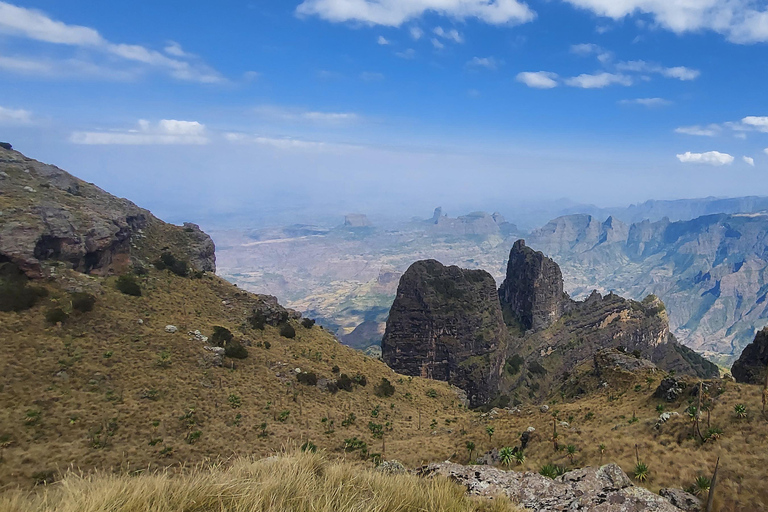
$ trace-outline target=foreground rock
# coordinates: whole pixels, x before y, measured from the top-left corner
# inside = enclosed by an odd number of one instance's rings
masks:
[[[477,406],[489,400],[496,390],[501,373],[505,353],[506,331],[493,277],[483,270],[466,270],[455,266],[447,267],[434,260],[415,262],[401,278],[396,297],[391,310],[382,344],[383,361],[399,373],[447,381],[466,391],[472,406]]]
[[[448,462],[427,465],[418,471],[423,476],[442,475],[466,487],[469,494],[491,498],[505,494],[509,499],[531,511],[566,512],[580,510],[594,512],[678,512],[683,509],[676,507],[668,500],[644,488],[635,486],[617,464],[610,464],[597,468],[588,467],[569,472],[553,480],[536,473],[505,471],[488,466],[465,466]]]
[[[738,360],[734,364],[732,368],[732,375],[738,383],[761,384],[765,382],[766,376],[766,368],[768,368],[768,328],[764,328],[762,331],[758,332],[753,342],[746,346]]]

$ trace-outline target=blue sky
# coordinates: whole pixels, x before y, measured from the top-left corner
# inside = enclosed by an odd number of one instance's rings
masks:
[[[337,213],[349,210],[426,216],[437,203],[456,211],[479,208],[511,212],[513,206],[563,198],[615,206],[650,199],[768,194],[768,107],[764,90],[768,81],[768,2],[761,0],[302,0],[156,1],[40,1],[0,3],[0,137],[32,157],[51,162],[173,220],[248,212],[290,221],[290,212]]]

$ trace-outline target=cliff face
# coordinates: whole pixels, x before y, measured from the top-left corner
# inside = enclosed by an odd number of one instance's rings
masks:
[[[85,182],[54,166],[41,163],[12,150],[0,148],[0,196],[3,206],[0,219],[0,262],[9,260],[31,277],[44,276],[44,267],[53,262],[63,262],[70,268],[84,273],[105,274],[129,265],[133,257],[146,250],[146,256],[157,258],[162,250],[174,252],[176,256],[186,260],[195,270],[215,272],[214,245],[210,237],[193,224],[186,224],[182,227],[166,224],[128,200],[115,197],[93,185]]]
[[[506,320],[516,322],[525,330],[541,330],[551,325],[560,318],[569,300],[563,290],[563,279],[559,266],[552,260],[541,253],[528,248],[523,240],[517,240],[510,253],[506,277],[499,290],[499,296]]]
[[[493,277],[485,271],[461,269],[455,266],[447,267],[434,260],[415,262],[401,278],[395,300],[390,312],[382,344],[382,358],[391,367],[400,373],[450,382],[466,391],[473,407],[487,402],[496,391],[506,348],[506,332]]]
[[[764,384],[766,380],[766,371],[768,371],[768,327],[757,333],[753,342],[746,346],[739,358],[734,364],[732,368],[732,375],[739,383],[758,384]]]

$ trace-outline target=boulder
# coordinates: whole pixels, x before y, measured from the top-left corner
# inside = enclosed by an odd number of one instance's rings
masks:
[[[668,402],[672,402],[678,399],[684,391],[686,387],[686,383],[683,381],[679,381],[671,377],[666,377],[661,382],[655,391],[653,396],[656,398],[663,399]]]
[[[375,469],[376,471],[387,474],[404,474],[408,472],[404,465],[400,462],[396,460],[387,460],[381,462]]]
[[[681,510],[689,512],[697,512],[701,510],[701,501],[694,495],[680,489],[666,488],[659,491],[660,496],[665,498]]]
[[[165,332],[172,334],[176,333],[178,331],[178,327],[177,327],[173,325],[166,325],[165,328]]]
[[[437,475],[446,477],[464,486],[469,494],[491,498],[505,494],[510,500],[531,511],[540,512],[566,512],[580,510],[595,512],[678,512],[682,510],[666,499],[644,488],[635,486],[617,464],[609,464],[598,468],[588,467],[569,472],[553,480],[536,473],[507,471],[487,466],[466,466],[445,462],[422,467],[417,473],[425,477]]]

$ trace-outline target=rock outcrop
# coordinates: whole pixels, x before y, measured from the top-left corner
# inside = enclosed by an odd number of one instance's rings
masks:
[[[0,191],[3,207],[0,229],[0,261],[10,261],[31,277],[42,277],[45,264],[52,262],[61,262],[80,272],[107,273],[126,266],[146,248],[146,259],[157,258],[164,247],[151,247],[154,238],[162,238],[167,248],[199,271],[215,271],[214,245],[210,237],[192,223],[181,227],[166,224],[126,199],[118,198],[55,167],[30,159],[15,151],[2,148],[0,152],[0,170],[6,178],[2,180]]]
[[[436,235],[455,236],[479,236],[483,237],[492,236],[502,236],[518,231],[515,225],[508,223],[500,213],[489,214],[485,212],[473,212],[466,215],[455,218],[449,217],[443,213],[442,208],[437,208],[430,220],[430,232]]]
[[[766,380],[766,373],[768,370],[768,327],[757,333],[753,342],[746,346],[738,359],[734,364],[731,371],[732,375],[737,382],[752,384],[764,384]]]
[[[490,274],[481,270],[467,270],[454,266],[447,267],[434,260],[415,262],[403,275],[390,313],[382,343],[382,358],[391,367],[400,373],[446,381],[461,388],[467,392],[471,405],[476,406],[486,402],[495,393],[501,373],[506,345],[506,332],[494,280]]]
[[[527,247],[524,240],[517,240],[511,249],[507,269],[506,277],[499,290],[499,298],[507,321],[516,323],[525,330],[540,330],[548,327],[558,320],[564,311],[566,304],[570,301],[563,289],[563,278],[559,267],[554,261],[543,254]]]
[[[588,467],[568,472],[554,480],[532,472],[505,471],[489,466],[466,466],[445,462],[425,466],[418,471],[421,475],[427,477],[438,475],[446,477],[466,487],[468,494],[491,498],[504,495],[527,510],[545,512],[566,512],[580,510],[595,512],[678,512],[682,509],[675,506],[667,499],[644,488],[635,486],[617,464],[609,464],[598,468]]]

